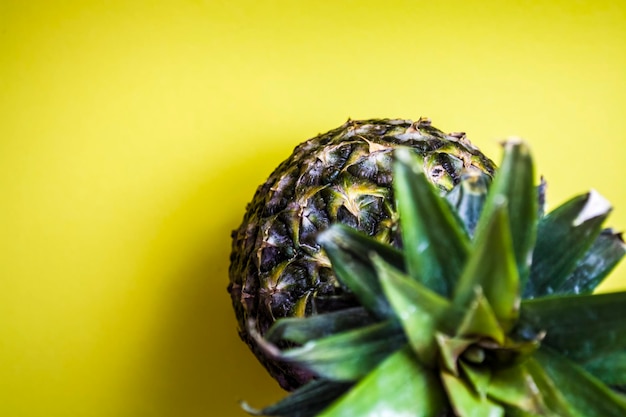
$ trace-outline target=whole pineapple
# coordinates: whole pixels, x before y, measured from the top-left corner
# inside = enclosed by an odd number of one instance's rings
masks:
[[[335,223],[342,223],[397,248],[401,245],[392,187],[392,154],[399,147],[408,147],[420,158],[428,179],[442,192],[449,191],[460,182],[462,176],[481,171],[490,178],[495,168],[493,163],[469,143],[463,133],[446,134],[432,126],[429,119],[421,117],[418,121],[381,119],[356,121],[350,120],[338,128],[309,140],[296,147],[292,155],[277,168],[257,191],[238,230],[233,233],[229,290],[238,320],[240,335],[284,389],[292,389],[311,379],[311,372],[270,358],[251,333],[264,334],[274,321],[283,317],[299,317],[335,311],[359,305],[353,294],[337,281],[329,261],[316,239],[319,233]]]
[[[314,378],[278,403],[259,411],[243,405],[252,414],[289,417],[399,416],[416,417],[523,417],[542,416],[565,417],[622,417],[626,415],[626,396],[620,393],[626,385],[626,292],[596,295],[592,293],[626,252],[621,235],[601,227],[612,207],[595,191],[574,197],[544,216],[542,204],[543,186],[535,187],[532,158],[524,142],[507,141],[503,161],[494,178],[476,169],[462,174],[459,183],[443,195],[430,182],[423,160],[411,149],[401,148],[394,152],[393,191],[397,201],[401,250],[344,224],[335,224],[318,234],[317,240],[330,261],[337,280],[357,298],[359,306],[314,315],[279,319],[263,337],[254,326],[248,330],[267,357],[314,374]]]

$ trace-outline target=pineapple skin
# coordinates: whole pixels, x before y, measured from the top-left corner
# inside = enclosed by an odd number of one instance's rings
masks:
[[[232,233],[232,248],[229,271],[230,283],[228,287],[238,322],[239,335],[270,373],[284,389],[293,390],[313,377],[306,371],[275,359],[256,342],[278,318],[299,317],[339,310],[357,305],[355,298],[335,278],[328,259],[316,241],[316,235],[334,223],[342,223],[396,247],[401,245],[392,187],[392,153],[399,146],[409,147],[423,159],[426,177],[444,193],[459,182],[462,174],[477,170],[492,176],[496,165],[468,141],[463,133],[446,134],[432,126],[429,119],[421,118],[417,121],[394,119],[349,120],[340,127],[315,137],[297,146],[290,157],[278,166],[264,184],[260,185],[248,206],[240,227]]]

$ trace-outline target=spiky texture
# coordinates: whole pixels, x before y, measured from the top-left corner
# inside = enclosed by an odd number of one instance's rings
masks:
[[[258,189],[239,228],[233,234],[229,289],[238,320],[241,337],[284,388],[293,389],[312,377],[308,372],[292,368],[289,364],[277,363],[260,348],[251,334],[256,332],[263,335],[276,319],[283,317],[299,317],[344,309],[358,304],[352,293],[337,282],[329,261],[316,240],[316,235],[332,224],[339,223],[347,225],[394,247],[400,246],[392,186],[392,152],[400,146],[408,147],[419,159],[428,179],[443,193],[458,184],[463,173],[481,172],[491,176],[495,165],[468,142],[463,133],[446,134],[432,126],[429,119],[422,118],[417,121],[381,119],[356,121],[350,120],[338,128],[309,140],[296,147],[292,155],[280,165]]]
[[[538,204],[531,156],[524,142],[506,142],[503,161],[492,184],[484,174],[470,173],[444,198],[428,182],[420,160],[404,149],[396,151],[393,184],[398,204],[403,247],[401,251],[343,225],[334,225],[318,236],[340,282],[351,290],[362,306],[304,318],[280,319],[258,343],[269,355],[315,374],[316,378],[277,404],[255,413],[284,417],[403,416],[495,416],[623,417],[626,413],[626,397],[610,388],[626,386],[626,292],[594,295],[593,291],[626,252],[621,236],[601,226],[612,208],[597,192],[578,195],[544,216]],[[284,340],[297,346],[279,350],[275,343]]]

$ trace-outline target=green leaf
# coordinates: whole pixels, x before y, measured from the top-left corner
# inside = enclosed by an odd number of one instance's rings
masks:
[[[577,294],[591,293],[604,279],[622,258],[626,252],[626,247],[620,233],[616,233],[610,229],[606,229],[601,232],[585,255],[577,264],[574,270],[565,280],[562,285],[555,290],[556,293]]]
[[[621,352],[616,352],[596,355],[593,359],[584,363],[584,369],[608,385],[614,385],[618,386],[622,385],[626,385],[626,350]]]
[[[318,241],[326,252],[330,260],[338,280],[350,289],[358,299],[362,306],[379,318],[384,319],[390,317],[392,311],[382,292],[376,272],[370,258],[370,253],[375,253],[392,265],[400,269],[404,269],[404,259],[402,253],[390,246],[377,241],[342,224],[336,224],[318,235]]]
[[[471,389],[462,379],[447,372],[442,372],[441,377],[454,411],[458,417],[504,417],[504,409],[499,405],[488,398],[480,395]]]
[[[536,237],[536,221],[538,214],[537,190],[534,185],[534,167],[529,148],[520,140],[509,140],[504,145],[504,153],[503,160],[496,174],[483,209],[476,233],[480,235],[481,229],[486,227],[490,219],[499,208],[500,202],[504,200],[508,202],[508,218],[515,263],[517,267],[521,288],[525,286],[528,279],[532,252]]]
[[[474,232],[482,211],[487,195],[488,189],[492,179],[489,175],[479,171],[473,171],[462,174],[460,183],[446,194],[446,198],[451,205],[455,208],[457,214],[463,223],[466,231],[469,236],[473,236]]]
[[[310,382],[295,390],[289,395],[275,404],[264,408],[260,410],[254,409],[244,402],[241,404],[243,409],[251,414],[261,416],[300,417],[313,417],[346,392],[352,385],[351,383],[339,382],[318,379]]]
[[[450,301],[407,276],[385,262],[377,256],[373,260],[380,278],[383,290],[404,330],[409,343],[423,364],[433,364],[437,351],[437,345],[435,334],[443,317],[450,311]]]
[[[549,414],[539,414],[531,413],[527,412],[515,407],[504,405],[505,412],[505,416],[508,417],[545,417]],[[553,416],[556,417],[562,417],[560,416]]]
[[[466,381],[477,394],[482,398],[486,397],[488,388],[492,377],[492,371],[489,367],[470,364],[463,360],[459,362],[459,366]]]
[[[521,322],[537,331],[546,331],[546,336],[542,343],[555,349],[584,367],[590,362],[594,362],[597,369],[600,365],[599,358],[607,360],[615,360],[615,355],[622,355],[626,350],[626,292],[591,295],[555,296],[522,301]]]
[[[611,208],[608,202],[596,192],[592,192],[573,198],[549,213],[539,222],[537,240],[533,254],[530,281],[525,290],[525,298],[536,297],[553,293],[564,284],[577,265],[596,239],[600,232],[602,224],[610,212]]]
[[[406,343],[406,339],[402,330],[395,322],[387,321],[316,340],[309,341],[301,347],[294,348],[281,352],[279,359],[295,363],[308,369],[323,378],[340,381],[354,381],[364,376],[379,364],[383,359]]]
[[[504,201],[495,201],[493,205],[491,217],[485,219],[486,223],[476,238],[472,251],[459,281],[454,298],[455,304],[467,306],[474,300],[476,288],[482,288],[484,294],[505,332],[511,329],[517,318],[520,298],[519,291],[519,279],[512,248],[512,244],[507,213],[507,207]]]
[[[558,387],[552,379],[547,374],[539,362],[535,358],[530,358],[525,364],[527,370],[541,396],[541,400],[545,407],[544,412],[540,415],[552,417],[579,417],[573,412],[570,404],[560,391]]]
[[[524,411],[524,412],[542,415],[547,411],[540,392],[537,391],[536,384],[528,370],[525,363],[517,366],[512,366],[494,370],[492,374],[490,383],[487,390],[487,395],[498,402]]]
[[[500,344],[504,344],[505,340],[505,334],[496,317],[488,301],[485,297],[480,287],[477,287],[475,299],[470,305],[464,315],[459,327],[455,334],[460,337],[470,338],[474,337],[489,338]]]
[[[458,377],[460,370],[459,372],[458,365],[459,359],[467,349],[478,341],[477,337],[468,339],[457,337],[450,337],[442,333],[437,333],[436,338],[441,356],[441,366],[443,366],[446,371]]]
[[[535,357],[537,361],[543,368],[546,374],[554,383],[568,403],[573,415],[581,417],[597,416],[608,417],[626,417],[626,398],[615,393],[600,381],[569,361],[549,349],[543,347],[536,352]]]
[[[415,279],[441,295],[448,295],[455,284],[465,261],[468,250],[468,237],[460,226],[448,203],[439,196],[422,171],[420,161],[409,149],[398,149],[395,153],[396,159],[394,166],[394,188],[398,210],[401,220],[400,224],[408,272]]]
[[[282,318],[276,321],[265,335],[266,340],[272,343],[276,343],[282,340],[285,340],[297,343],[302,344],[310,340],[317,339],[348,330],[372,324],[373,320],[370,314],[363,307],[355,307],[338,311],[315,315],[304,318]]]
[[[428,417],[440,417],[447,406],[441,384],[436,375],[432,371],[425,368],[418,362],[411,349],[407,346],[391,355],[347,393],[317,417],[345,417],[349,416],[368,417],[395,416]]]

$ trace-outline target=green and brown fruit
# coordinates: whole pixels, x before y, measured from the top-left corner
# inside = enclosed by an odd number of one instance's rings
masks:
[[[465,173],[480,172],[492,176],[496,166],[467,140],[464,133],[445,133],[433,127],[429,119],[421,117],[418,121],[381,119],[356,121],[350,120],[338,128],[309,140],[296,147],[291,156],[277,167],[264,184],[260,186],[248,207],[242,224],[233,234],[229,289],[238,320],[240,335],[284,389],[293,389],[311,378],[310,372],[270,359],[251,335],[251,330],[264,334],[277,318],[300,317],[343,309],[359,304],[353,294],[336,280],[329,261],[316,239],[319,232],[336,223],[342,223],[395,247],[401,246],[392,186],[392,154],[399,147],[409,147],[423,162],[423,167],[430,181],[443,192],[451,190]]]
[[[303,300],[300,308],[274,313],[266,295],[270,293],[261,268],[250,268],[262,260],[265,233],[257,220],[264,212],[265,202],[253,204],[234,240],[231,290],[243,337],[284,386],[304,384],[279,403],[259,411],[245,407],[254,414],[291,417],[394,416],[528,416],[626,416],[626,398],[620,392],[626,383],[626,292],[594,295],[593,291],[626,252],[620,235],[601,226],[612,208],[596,191],[574,197],[546,215],[543,211],[543,183],[536,187],[531,153],[521,140],[505,143],[503,163],[493,177],[493,165],[470,145],[460,143],[470,156],[458,152],[461,135],[444,135],[425,124],[436,135],[420,133],[420,123],[403,125],[422,147],[400,142],[387,156],[391,186],[386,193],[388,213],[379,217],[390,222],[383,237],[336,217],[319,227],[314,241],[303,252],[315,247],[319,268],[333,268],[326,272],[335,292],[295,293],[294,299]],[[282,164],[254,201],[269,197],[272,186],[293,163]],[[319,295],[342,301],[323,311],[316,304]],[[440,159],[462,161],[457,171],[431,161]],[[345,126],[330,136],[350,140]],[[245,240],[245,230],[255,230],[256,240]],[[242,263],[248,265],[249,274],[238,278]],[[242,252],[257,259],[248,263],[238,257]],[[429,142],[446,151],[438,155],[435,149],[426,150]],[[327,198],[326,214],[338,204]],[[398,126],[404,122],[366,121]],[[304,221],[295,215],[292,228]],[[327,145],[319,144],[314,148],[323,153]],[[248,293],[244,283],[254,277]],[[395,137],[406,137],[396,129]]]

